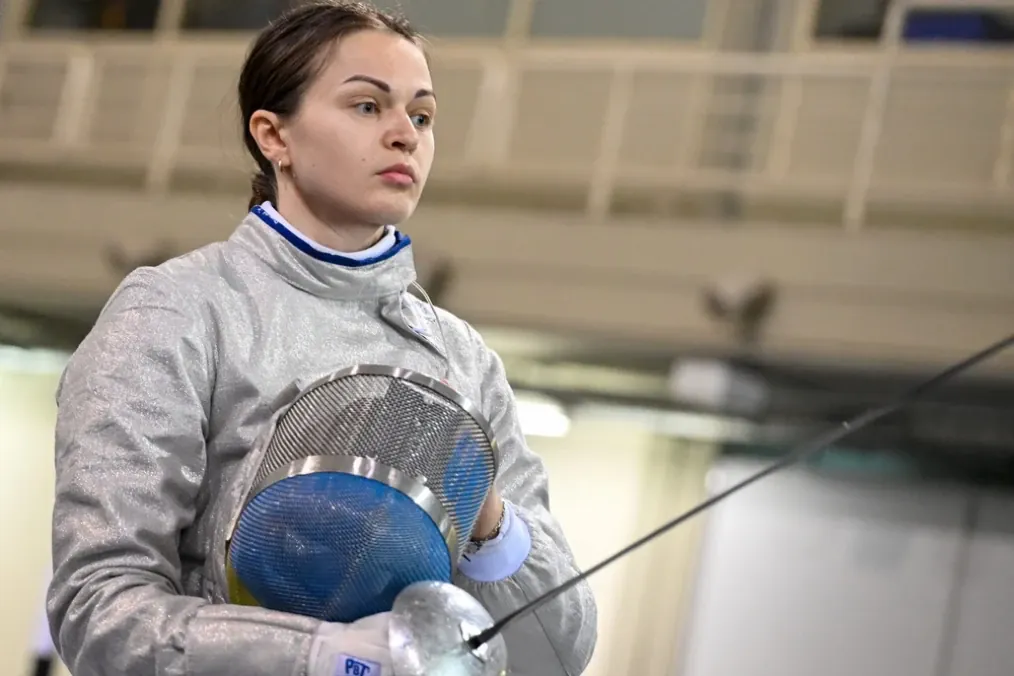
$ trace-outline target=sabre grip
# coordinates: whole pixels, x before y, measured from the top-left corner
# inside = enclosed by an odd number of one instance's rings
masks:
[[[393,676],[388,639],[390,612],[384,612],[361,619],[349,624],[328,623],[322,624],[312,640],[307,676]]]

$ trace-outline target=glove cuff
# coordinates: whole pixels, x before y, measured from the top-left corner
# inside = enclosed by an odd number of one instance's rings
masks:
[[[381,613],[350,624],[330,623],[322,624],[314,636],[311,645],[307,676],[394,676],[388,647],[389,613]]]

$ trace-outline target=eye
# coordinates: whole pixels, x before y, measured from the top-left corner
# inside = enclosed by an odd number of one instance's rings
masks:
[[[420,128],[426,128],[432,125],[432,116],[426,113],[418,113],[411,117],[413,124]]]
[[[359,103],[355,106],[358,111],[366,115],[372,115],[378,113],[378,107],[376,102],[370,101],[366,101]]]

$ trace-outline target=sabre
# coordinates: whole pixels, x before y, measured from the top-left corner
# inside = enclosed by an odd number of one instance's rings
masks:
[[[970,368],[999,354],[1014,344],[1013,333],[908,389],[887,403],[867,410],[812,438],[797,445],[784,457],[707,499],[593,566],[492,623],[480,630],[471,629],[484,612],[478,602],[462,598],[463,592],[442,583],[420,583],[409,586],[399,595],[392,612],[392,628],[397,630],[397,637],[391,636],[396,676],[449,675],[494,676],[505,673],[506,659],[501,633],[514,622],[532,613],[572,587],[685,522],[704,512],[755,482],[802,461],[889,415],[905,408]],[[434,622],[433,608],[444,608],[446,612],[442,622]],[[467,618],[456,626],[447,618]],[[431,609],[425,613],[419,612],[424,606]]]

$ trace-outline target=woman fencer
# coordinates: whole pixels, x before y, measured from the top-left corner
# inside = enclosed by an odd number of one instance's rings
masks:
[[[56,499],[53,519],[54,575],[48,598],[48,615],[59,653],[75,676],[332,676],[345,673],[346,657],[374,666],[369,676],[391,676],[386,612],[346,625],[227,602],[223,556],[215,537],[240,498],[232,479],[271,414],[274,395],[296,380],[359,363],[386,363],[436,375],[450,369],[449,384],[479,404],[502,448],[500,472],[471,536],[475,545],[453,579],[498,618],[577,573],[570,549],[548,506],[546,470],[525,443],[501,361],[466,322],[407,293],[415,277],[410,239],[395,227],[414,212],[433,162],[436,100],[421,39],[404,21],[359,3],[319,2],[292,10],[259,34],[242,69],[238,89],[246,145],[258,165],[249,212],[229,238],[160,265],[134,270],[116,289],[91,332],[72,357],[61,381],[56,436]],[[576,675],[584,671],[596,641],[596,608],[589,587],[582,583],[505,632],[510,672],[516,676]]]

